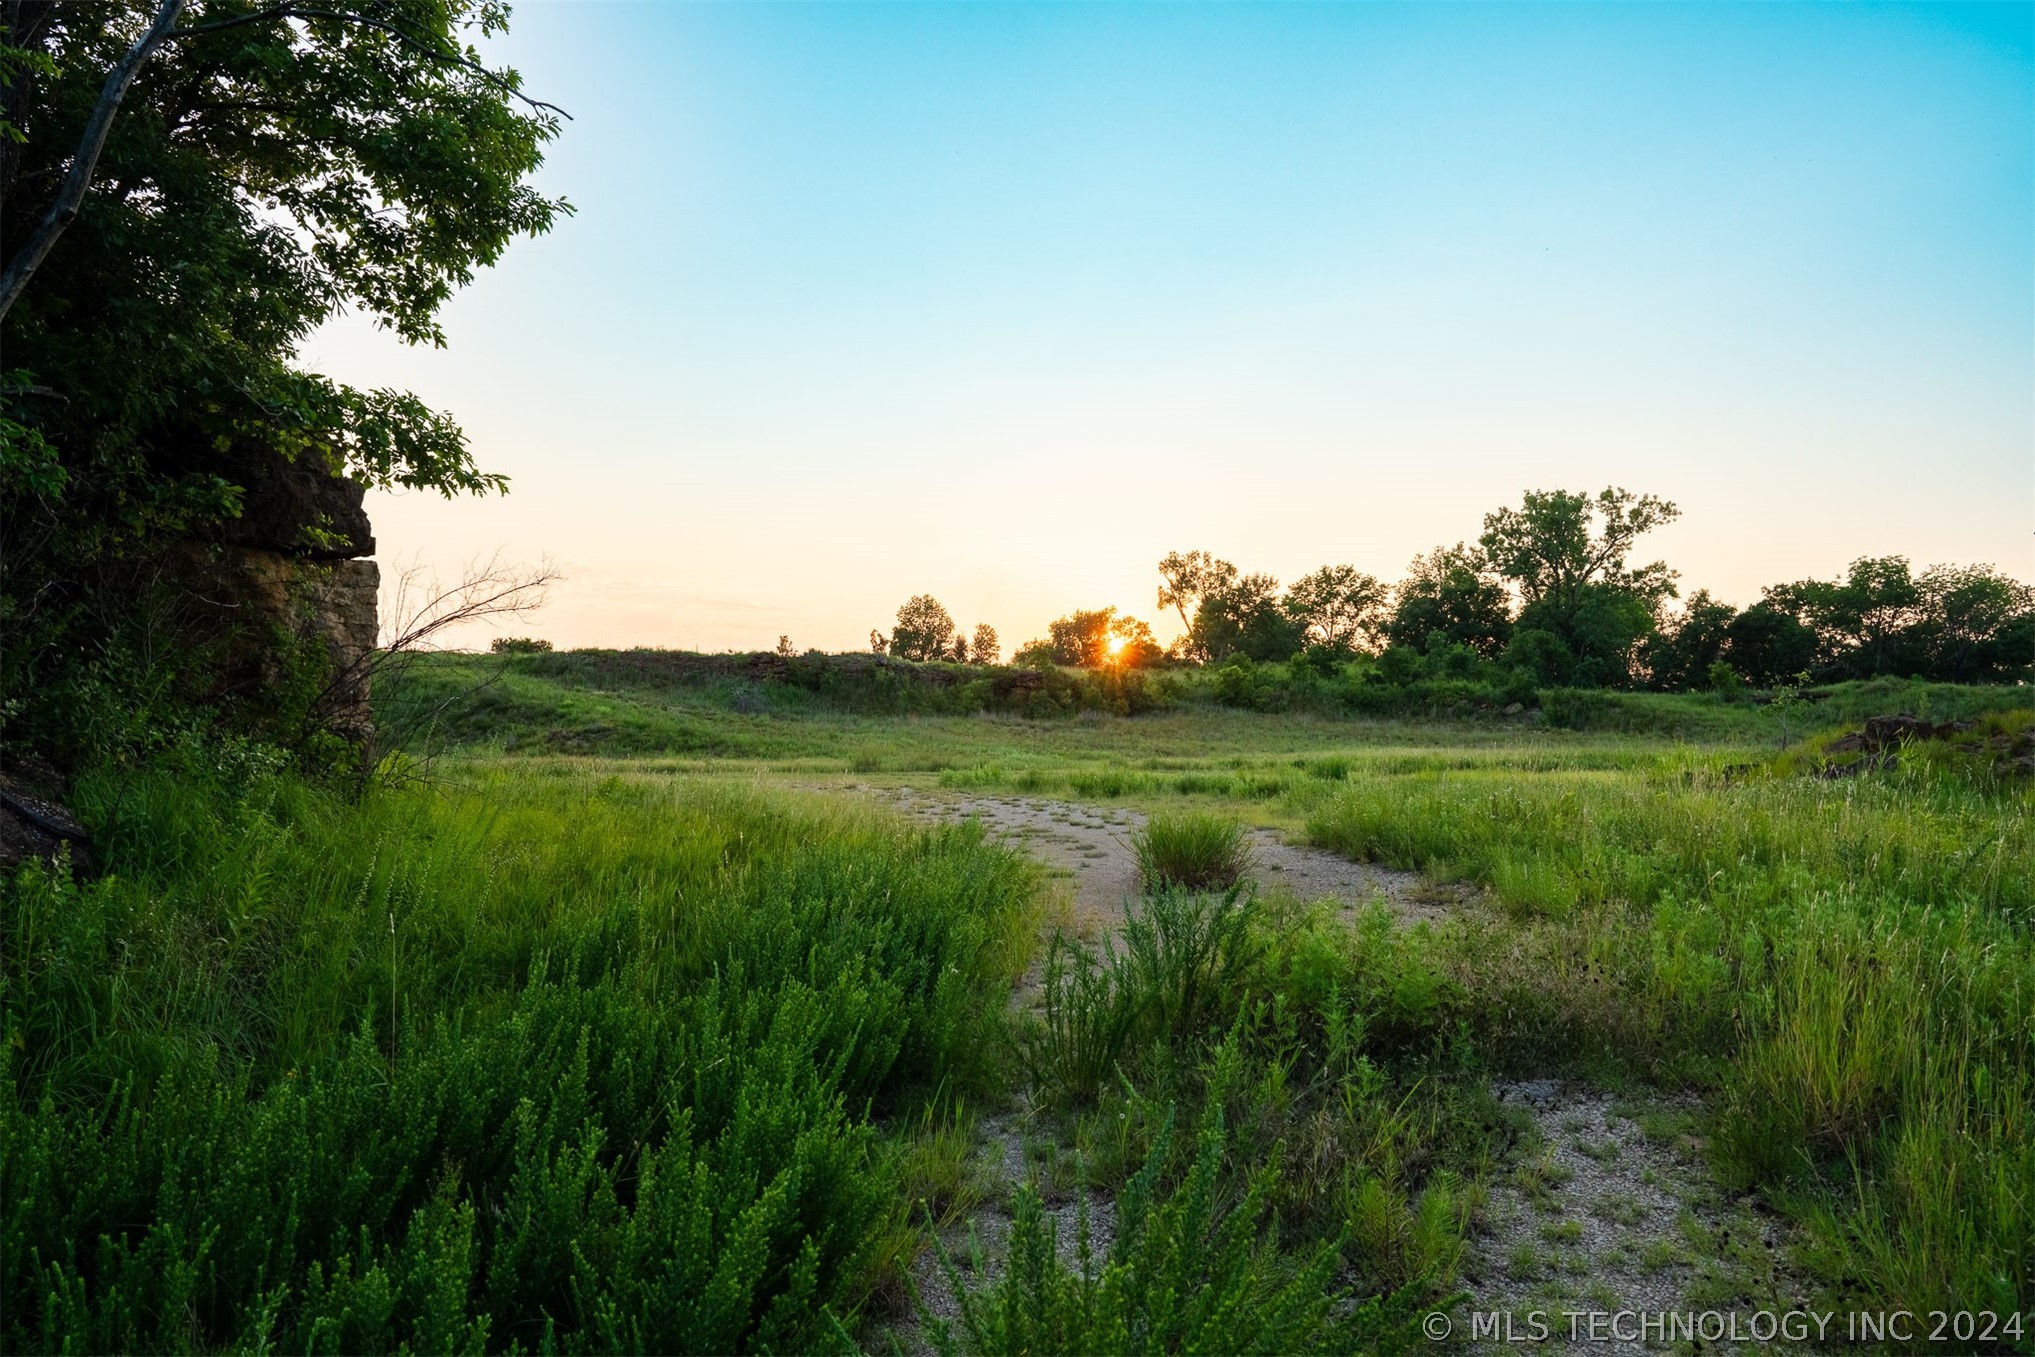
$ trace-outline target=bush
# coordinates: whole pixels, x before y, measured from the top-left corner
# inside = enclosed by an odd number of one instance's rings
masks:
[[[204,779],[192,770],[88,779],[77,798],[108,871],[88,884],[33,866],[0,885],[1,1049],[9,1053],[0,1099],[0,1345],[7,1350],[463,1350],[537,1348],[730,1352],[813,1348],[895,1270],[896,1157],[880,1152],[875,1119],[993,1083],[1005,997],[1027,949],[1032,871],[969,829],[912,832],[738,795],[667,795],[609,780],[497,781],[486,798],[384,790],[355,806],[255,767]]]
[[[1229,1146],[1219,1106],[1208,1106],[1190,1169],[1175,1189],[1162,1192],[1161,1175],[1172,1148],[1170,1122],[1117,1200],[1114,1237],[1099,1267],[1093,1257],[1084,1202],[1072,1270],[1059,1260],[1054,1232],[1036,1192],[1027,1187],[1016,1192],[1008,1266],[982,1292],[969,1293],[943,1254],[948,1280],[960,1303],[962,1334],[970,1351],[984,1353],[1066,1352],[1092,1354],[1167,1352],[1290,1353],[1348,1350],[1353,1336],[1375,1324],[1383,1308],[1375,1301],[1338,1316],[1347,1293],[1334,1286],[1337,1247],[1320,1245],[1290,1260],[1281,1256],[1272,1238],[1268,1197],[1278,1174],[1269,1167],[1244,1184],[1241,1199],[1225,1181],[1223,1166]],[[947,1354],[959,1349],[950,1328],[935,1320],[937,1347]]]
[[[1235,819],[1213,812],[1187,811],[1153,814],[1131,837],[1141,882],[1146,892],[1225,890],[1235,886],[1249,869],[1253,856],[1249,830]]]
[[[554,648],[552,642],[541,639],[521,637],[496,637],[491,640],[489,649],[492,654],[513,655],[538,654],[551,653]]]

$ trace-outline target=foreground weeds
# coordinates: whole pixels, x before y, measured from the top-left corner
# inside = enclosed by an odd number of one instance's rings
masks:
[[[1664,760],[1650,775],[1501,778],[1465,773],[1365,780],[1317,807],[1308,825],[1313,840],[1348,854],[1491,884],[1508,915],[1458,929],[1436,953],[1462,990],[1462,1019],[1493,1058],[1517,1068],[1613,1066],[1717,1089],[1716,1156],[1730,1177],[1762,1187],[1807,1226],[1807,1259],[1832,1291],[1892,1307],[2015,1310],[2035,1287],[2035,936],[2035,824],[2028,790],[1975,763],[1918,756],[1899,772],[1840,782],[1753,772],[1728,781],[1691,760]]]
[[[8,1350],[469,1350],[548,1347],[723,1352],[814,1347],[887,1282],[906,1157],[882,1151],[878,1118],[999,1079],[987,1060],[1031,932],[1032,872],[970,830],[916,831],[724,793],[672,795],[612,781],[493,785],[483,797],[407,791],[351,808],[287,780],[240,788],[143,775],[88,788],[110,871],[91,883],[31,868],[4,888],[6,1082],[0,1088],[0,1308]]]

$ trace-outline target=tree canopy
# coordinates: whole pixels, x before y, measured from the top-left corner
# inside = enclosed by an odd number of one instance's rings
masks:
[[[1439,635],[1446,644],[1466,646],[1485,658],[1496,657],[1512,635],[1511,598],[1503,582],[1498,579],[1482,549],[1459,543],[1416,556],[1395,591],[1395,606],[1385,632],[1391,644],[1420,650],[1429,647],[1429,638]]]
[[[1288,590],[1284,604],[1289,614],[1301,628],[1305,641],[1331,651],[1350,652],[1370,645],[1384,630],[1390,590],[1375,577],[1346,564],[1325,566],[1297,580]]]
[[[946,660],[953,656],[956,625],[949,611],[930,595],[913,596],[897,610],[895,626],[888,641],[888,652],[892,657],[923,662]]]
[[[1237,567],[1205,551],[1195,550],[1184,553],[1170,551],[1159,563],[1158,568],[1162,582],[1157,594],[1157,607],[1176,609],[1184,628],[1192,629],[1194,614],[1204,599],[1232,585],[1238,577]]]
[[[221,0],[159,5],[18,3],[6,6],[0,61],[0,256],[21,289],[6,315],[0,403],[0,510],[8,519],[0,593],[7,687],[33,683],[35,658],[64,651],[93,563],[134,557],[237,514],[253,467],[295,461],[372,486],[400,485],[451,494],[500,490],[505,481],[476,462],[455,419],[401,389],[359,390],[300,367],[296,349],[314,328],[344,309],[368,315],[409,343],[443,344],[442,304],[518,237],[546,232],[569,207],[528,184],[561,120],[558,111],[523,97],[514,71],[487,69],[470,40],[503,30],[508,10],[497,0],[358,0],[314,6]],[[81,169],[89,179],[65,228],[52,235]],[[124,61],[134,67],[116,107],[105,100]],[[131,61],[153,29],[162,30],[143,61]],[[94,163],[85,154],[99,130],[104,146]]]

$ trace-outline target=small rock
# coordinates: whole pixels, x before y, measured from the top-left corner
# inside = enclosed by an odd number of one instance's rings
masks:
[[[10,870],[32,857],[54,862],[67,844],[75,864],[89,868],[89,835],[69,809],[54,798],[53,789],[17,776],[0,773],[0,871]]]

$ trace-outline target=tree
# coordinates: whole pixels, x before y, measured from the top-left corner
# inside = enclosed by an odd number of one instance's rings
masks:
[[[1485,530],[1479,540],[1497,573],[1519,584],[1523,604],[1546,603],[1557,617],[1568,617],[1581,605],[1583,590],[1594,583],[1609,586],[1654,603],[1673,596],[1675,573],[1661,561],[1630,570],[1625,562],[1640,535],[1680,517],[1676,505],[1653,497],[1610,486],[1595,497],[1563,491],[1527,491],[1520,509],[1502,508],[1484,516]]]
[[[485,69],[465,38],[503,29],[507,10],[493,0],[362,0],[314,6],[218,0],[150,4],[7,4],[0,44],[0,306],[6,321],[5,379],[0,379],[0,514],[11,527],[0,547],[0,689],[34,691],[98,639],[77,634],[87,592],[166,542],[234,518],[252,473],[293,462],[375,485],[477,493],[503,489],[504,479],[477,466],[455,420],[400,390],[357,390],[298,367],[297,344],[341,307],[371,316],[411,343],[441,343],[440,306],[516,237],[544,232],[568,206],[527,186],[560,122],[557,110],[524,98],[514,72]]]
[[[1432,634],[1439,633],[1451,644],[1467,646],[1485,658],[1495,658],[1504,648],[1512,633],[1511,598],[1503,582],[1498,579],[1482,549],[1458,543],[1453,548],[1441,547],[1412,559],[1405,579],[1395,589],[1395,607],[1385,630],[1390,644],[1420,651]]]
[[[1078,610],[1049,624],[1051,653],[1055,663],[1088,668],[1116,667],[1141,667],[1155,661],[1162,653],[1147,624],[1131,616],[1119,616],[1113,606],[1095,610]]]
[[[1660,604],[1674,595],[1675,573],[1663,561],[1631,568],[1626,562],[1639,536],[1680,516],[1677,508],[1667,501],[1609,486],[1595,497],[1564,491],[1527,491],[1520,509],[1503,508],[1486,515],[1480,543],[1498,574],[1518,584],[1523,605],[1515,624],[1519,630],[1545,630],[1561,639],[1575,658],[1577,682],[1616,685],[1630,681],[1635,644],[1651,630]]]
[[[1751,683],[1767,686],[1785,681],[1809,668],[1816,660],[1817,638],[1814,630],[1780,607],[1764,600],[1738,614],[1725,627],[1724,659]]]
[[[1712,666],[1722,662],[1728,639],[1728,628],[1738,614],[1735,608],[1711,597],[1705,589],[1693,593],[1679,613],[1668,619],[1645,641],[1642,654],[1650,685],[1659,690],[1680,691],[1708,686]]]
[[[925,662],[949,659],[956,624],[946,609],[929,594],[913,597],[898,609],[894,628],[888,643],[889,654],[896,658]]]
[[[886,656],[889,649],[889,640],[880,630],[872,629],[869,634],[869,641],[871,653],[878,656]]]
[[[1240,654],[1257,661],[1283,660],[1300,651],[1303,641],[1301,628],[1280,603],[1278,581],[1269,575],[1256,573],[1238,578],[1206,595],[1197,609],[1190,637],[1194,649],[1205,658],[1218,661]]]
[[[1000,645],[997,631],[987,623],[975,626],[970,653],[972,662],[979,665],[996,665],[1000,656]]]
[[[1284,602],[1289,615],[1300,626],[1307,641],[1328,650],[1349,652],[1374,643],[1385,627],[1388,590],[1380,581],[1350,565],[1324,566],[1292,584]]]
[[[1927,662],[1922,656],[1901,656],[1902,634],[1922,619],[1922,593],[1904,556],[1856,559],[1838,581],[1805,580],[1770,587],[1764,594],[1771,606],[1798,619],[1816,632],[1818,667],[1834,675],[1851,678],[1920,670]]]
[[[1201,602],[1210,595],[1231,586],[1238,577],[1237,568],[1232,564],[1214,557],[1208,552],[1197,550],[1184,553],[1170,552],[1158,564],[1162,582],[1157,594],[1157,607],[1176,609],[1191,638],[1193,628],[1192,616],[1199,610]]]
[[[1949,682],[1973,682],[2009,680],[2024,678],[2035,664],[2035,590],[1988,565],[1965,567],[1938,565],[1919,577],[1921,642],[1926,652],[1930,676]]]

